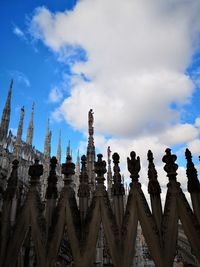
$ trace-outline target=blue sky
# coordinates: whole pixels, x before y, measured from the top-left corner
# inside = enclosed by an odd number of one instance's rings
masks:
[[[53,11],[62,11],[66,9],[72,9],[76,1],[67,1],[67,4],[62,1],[22,1],[0,1],[1,19],[1,24],[0,61],[0,77],[1,99],[0,108],[2,112],[5,101],[11,77],[14,81],[12,100],[12,107],[10,127],[17,128],[19,118],[20,106],[25,105],[24,135],[25,140],[27,126],[30,116],[32,102],[35,101],[35,131],[33,144],[40,150],[43,151],[45,132],[46,134],[47,122],[48,118],[55,104],[48,101],[48,97],[50,89],[57,85],[62,78],[63,71],[68,69],[67,65],[61,64],[57,61],[54,55],[40,43],[36,44],[28,32],[28,22],[32,15],[36,7],[45,5]],[[77,145],[73,140],[80,139],[81,134],[73,130],[65,123],[58,123],[51,125],[53,133],[52,142],[52,153],[55,154],[58,136],[60,127],[62,130],[62,142],[64,151],[69,139],[72,139],[73,148],[76,149]],[[23,31],[24,35],[22,36],[15,34],[16,29]],[[64,94],[67,96],[67,92]]]
[[[200,84],[200,22],[199,18],[200,0],[187,1],[173,0],[167,1],[157,0],[152,2],[144,0],[126,1],[113,0],[51,1],[19,1],[1,0],[0,4],[1,16],[0,30],[1,34],[0,51],[0,88],[1,92],[0,109],[2,111],[11,77],[14,79],[11,122],[10,127],[16,129],[18,123],[20,106],[25,105],[24,137],[30,116],[32,101],[35,101],[35,130],[33,143],[39,150],[43,149],[48,116],[51,120],[52,138],[52,155],[56,153],[57,143],[60,127],[62,131],[62,140],[63,162],[67,143],[70,138],[75,157],[78,147],[83,152],[87,142],[87,113],[90,108],[94,108],[95,118],[95,142],[97,149],[106,155],[106,149],[109,144],[113,152],[118,151],[122,156],[123,166],[129,153],[133,148],[141,157],[143,166],[146,167],[146,154],[149,148],[153,150],[157,164],[162,169],[161,159],[166,147],[171,147],[178,155],[180,164],[185,166],[184,155],[185,146],[192,150],[197,165],[197,157],[200,153],[200,110],[199,106],[200,100],[199,88]]]

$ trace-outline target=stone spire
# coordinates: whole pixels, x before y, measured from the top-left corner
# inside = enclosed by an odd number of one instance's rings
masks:
[[[79,206],[81,219],[82,223],[86,215],[88,207],[90,194],[90,189],[88,181],[88,177],[86,165],[86,160],[87,160],[85,155],[84,154],[81,158],[81,171],[79,176],[80,180],[78,192],[79,202]]]
[[[44,148],[44,170],[41,184],[41,196],[43,200],[45,199],[45,195],[47,186],[47,181],[49,173],[49,168],[50,168],[49,164],[51,155],[51,134],[49,122],[49,118],[48,120],[47,130],[46,132]]]
[[[160,240],[162,240],[162,207],[160,193],[161,195],[161,190],[157,177],[158,177],[156,169],[154,163],[154,159],[153,154],[151,150],[149,150],[147,156],[148,162],[149,160],[148,169],[148,176],[149,180],[148,187],[148,192],[150,195],[151,205],[152,213],[155,219],[155,220],[159,233]]]
[[[50,159],[51,149],[51,137],[52,133],[51,133],[49,124],[49,120],[48,118],[48,123],[46,135],[45,140],[44,148],[44,152],[45,158]]]
[[[80,175],[80,159],[79,150],[78,150],[76,164],[76,176],[79,177]]]
[[[119,163],[120,158],[118,153],[114,153],[112,157],[113,159],[113,165],[114,163],[113,172],[114,172],[113,179],[112,191],[113,205],[113,210],[116,217],[116,220],[119,227],[122,225],[123,218],[124,212],[124,203],[123,196],[125,193],[124,186],[122,182],[121,177]]]
[[[94,137],[93,138],[94,130],[93,124],[94,122],[93,111],[91,108],[88,114],[88,131],[89,135],[88,139],[87,154],[87,167],[89,179],[89,182],[91,186],[91,191],[93,191],[95,186],[95,175],[94,170],[95,154]]]
[[[185,155],[187,162],[187,167],[186,172],[188,179],[187,187],[188,191],[190,194],[192,202],[194,213],[199,223],[200,223],[200,208],[199,210],[200,204],[200,185],[198,177],[197,171],[194,164],[192,160],[192,155],[188,148],[187,150],[186,148]]]
[[[0,142],[4,140],[7,136],[9,125],[10,118],[11,104],[11,98],[12,92],[13,80],[11,80],[9,89],[7,98],[6,103],[4,107],[1,120],[0,131]]]
[[[62,174],[64,174],[64,187],[71,187],[71,185],[73,181],[73,176],[75,173],[75,165],[72,161],[72,159],[70,155],[68,155],[66,159],[66,163],[62,164]]]
[[[111,196],[112,180],[112,176],[111,163],[111,153],[110,146],[108,146],[107,151],[107,160],[108,164],[107,179],[107,188],[109,196],[110,198]]]
[[[46,192],[46,199],[56,199],[58,197],[57,186],[57,181],[58,179],[56,175],[56,171],[57,159],[54,157],[53,156],[50,160],[50,170],[48,180],[48,184]]]
[[[70,141],[69,139],[66,151],[66,157],[69,156],[71,156],[71,149],[70,145]]]
[[[32,146],[33,133],[34,127],[33,123],[34,113],[34,103],[33,101],[32,108],[31,116],[30,120],[29,125],[27,132],[27,134],[26,143],[31,146]]]
[[[58,164],[61,164],[61,130],[60,130],[58,142],[57,153],[57,158]]]
[[[24,112],[24,106],[21,108],[20,119],[18,127],[16,140],[14,148],[14,156],[15,158],[19,158],[21,146],[22,138],[23,128]]]

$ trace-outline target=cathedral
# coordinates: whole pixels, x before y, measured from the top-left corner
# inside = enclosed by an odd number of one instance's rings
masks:
[[[2,197],[2,193],[5,189],[6,185],[6,178],[9,174],[10,166],[14,159],[18,159],[20,162],[20,168],[18,169],[19,179],[19,186],[20,190],[26,191],[28,184],[28,169],[30,165],[34,163],[35,158],[39,159],[40,163],[42,163],[44,167],[43,175],[41,181],[41,196],[44,201],[45,195],[47,183],[47,179],[49,172],[49,166],[51,151],[51,135],[52,135],[49,124],[49,119],[45,138],[44,139],[44,151],[42,152],[38,151],[32,144],[33,137],[34,131],[34,102],[32,105],[32,111],[30,115],[30,120],[25,141],[22,140],[23,129],[24,111],[24,106],[21,109],[20,117],[16,137],[9,129],[9,124],[11,113],[11,102],[13,81],[11,81],[6,102],[4,107],[1,121],[0,134],[0,156],[1,154],[0,163],[0,200]],[[57,153],[56,157],[57,157],[58,162],[56,171],[58,176],[58,187],[62,187],[61,160],[61,133],[60,133],[58,142]],[[78,154],[77,158],[76,171],[76,177],[74,177],[74,188],[77,192],[78,185],[80,172],[80,159]],[[70,145],[70,141],[67,148],[66,154],[71,154]],[[1,199],[0,206],[2,206],[2,200]]]
[[[161,203],[159,179],[154,163],[153,153],[149,150],[147,154],[148,166],[148,192],[150,196],[150,204],[146,199],[139,181],[140,159],[133,150],[127,160],[127,164],[131,182],[127,187],[120,172],[120,156],[115,152],[112,156],[110,147],[108,147],[106,162],[101,154],[95,155],[94,132],[94,117],[93,110],[88,111],[88,143],[86,153],[80,158],[78,153],[76,163],[72,162],[70,143],[67,148],[65,164],[61,162],[61,133],[59,137],[56,157],[51,157],[51,131],[48,123],[43,152],[37,150],[32,143],[34,131],[34,103],[33,103],[26,137],[26,141],[22,140],[24,113],[24,107],[22,107],[16,136],[9,130],[13,81],[11,81],[0,124],[0,267],[73,267],[101,267],[105,266],[124,267],[145,267],[200,266],[200,186],[190,150],[186,149],[188,188],[191,197],[192,207],[189,203],[178,181],[177,172],[176,155],[172,154],[170,148],[166,149],[165,154],[162,159],[165,164],[164,169],[169,180],[164,208]]]

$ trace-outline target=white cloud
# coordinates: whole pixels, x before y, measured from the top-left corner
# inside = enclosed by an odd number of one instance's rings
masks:
[[[196,140],[192,140],[192,141],[188,143],[188,148],[192,153],[193,155],[198,156],[200,155],[200,140],[198,139],[194,139]]]
[[[93,81],[91,83],[81,80],[73,86],[71,94],[63,103],[60,108],[66,120],[75,128],[86,128],[88,122],[83,118],[91,106],[95,112],[95,124],[97,131],[111,134],[115,136],[129,136],[158,129],[173,121],[178,119],[179,111],[170,109],[171,102],[182,105],[189,99],[194,89],[191,79],[184,72],[191,59],[196,31],[200,29],[200,24],[197,18],[200,5],[197,1],[188,2],[174,1],[155,1],[151,4],[145,0],[141,1],[107,1],[103,0],[99,1],[84,0],[79,2],[73,11],[52,13],[44,7],[38,8],[32,20],[30,30],[35,37],[41,39],[47,46],[60,55],[66,47],[81,46],[87,53],[88,61],[82,63],[78,62],[73,64],[73,71],[77,74],[83,73]]]
[[[60,102],[63,97],[63,95],[60,89],[56,87],[52,88],[50,92],[48,97],[48,101],[51,103],[55,103]]]
[[[195,120],[195,126],[199,128],[200,128],[200,117],[197,117]]]
[[[37,8],[30,24],[30,32],[35,38],[40,40],[57,55],[59,60],[69,63],[73,74],[71,82],[71,93],[55,111],[55,117],[63,117],[73,128],[85,131],[87,127],[87,113],[90,108],[94,109],[95,119],[95,130],[97,134],[95,143],[106,156],[106,147],[110,144],[112,152],[116,151],[121,155],[122,169],[125,170],[126,158],[131,150],[135,150],[141,157],[141,162],[146,171],[147,163],[146,154],[149,147],[154,153],[156,163],[163,169],[162,156],[166,147],[174,144],[189,143],[198,138],[198,121],[193,125],[185,123],[181,125],[180,120],[181,111],[185,103],[189,102],[195,87],[193,80],[186,74],[186,70],[191,61],[197,45],[197,38],[200,31],[200,22],[199,18],[200,2],[195,0],[190,1],[174,0],[165,1],[127,0],[83,0],[78,2],[74,10],[70,11],[53,13],[44,7]],[[86,51],[87,61],[81,62],[78,57],[71,61],[70,58],[74,56],[80,47]],[[142,183],[147,184],[147,176],[144,171],[141,176]],[[82,75],[89,78],[89,82],[84,79]],[[113,137],[105,139],[105,134]],[[176,108],[171,108],[171,104],[175,104]],[[166,176],[162,183],[166,183]]]
[[[21,83],[28,87],[30,87],[30,82],[27,76],[22,72],[15,70],[11,71],[10,70],[10,75],[13,77],[14,81],[18,81],[16,82]]]
[[[57,122],[61,122],[63,119],[63,114],[59,111],[61,110],[58,109],[54,110],[51,114],[51,120]]]
[[[192,125],[187,123],[188,124],[177,124],[174,126],[172,126],[168,129],[161,135],[160,139],[169,145],[171,145],[182,144],[187,143],[198,137],[199,132],[197,128]]]
[[[24,33],[18,26],[14,26],[13,31],[14,34],[21,38],[25,38],[25,34]]]

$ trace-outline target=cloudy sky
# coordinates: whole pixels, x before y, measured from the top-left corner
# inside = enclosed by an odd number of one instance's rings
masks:
[[[180,165],[180,181],[185,181],[185,169],[184,150],[188,146],[193,153],[196,164],[198,164],[197,157],[200,153],[200,17],[200,0],[122,0],[36,1],[20,1],[2,0],[0,4],[1,14],[0,70],[1,110],[5,101],[10,78],[14,78],[11,128],[16,129],[18,121],[20,105],[25,105],[25,132],[30,114],[32,100],[36,104],[34,145],[42,151],[48,117],[50,117],[53,134],[52,143],[52,155],[56,152],[57,141],[60,127],[62,131],[62,141],[63,161],[65,156],[66,146],[70,138],[75,158],[78,147],[83,153],[87,142],[87,114],[90,108],[94,109],[95,123],[95,145],[106,157],[106,148],[109,144],[112,150],[120,153],[123,165],[131,150],[135,150],[141,158],[144,170],[146,166],[146,154],[148,149],[152,149],[158,168],[162,172],[163,165],[161,159],[167,147],[171,147],[174,153],[178,154],[178,161]],[[146,173],[142,174],[142,180],[145,184]]]

